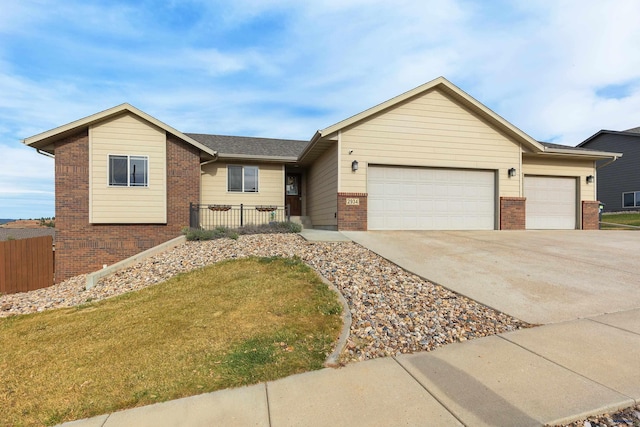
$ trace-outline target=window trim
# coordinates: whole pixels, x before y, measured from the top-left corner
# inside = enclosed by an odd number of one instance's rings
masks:
[[[259,193],[260,186],[259,183],[260,179],[259,178],[260,174],[259,170],[259,166],[255,165],[245,165],[231,164],[227,164],[227,172],[226,176],[227,180],[227,186],[226,184],[227,193],[242,194],[246,193],[249,194],[255,194]],[[242,173],[241,174],[242,181],[241,184],[241,191],[230,190],[230,184],[229,175],[232,168],[241,168]],[[245,187],[245,168],[255,169],[256,188],[255,191],[247,191]]]
[[[149,188],[149,163],[150,163],[148,155],[126,154],[107,154],[107,186],[110,188]],[[127,160],[127,181],[126,185],[122,184],[123,185],[113,184],[111,182],[111,161],[112,157],[125,157]],[[131,175],[130,171],[132,159],[139,160],[144,160],[146,164],[145,182],[141,185],[137,184],[133,185],[131,183]]]
[[[640,209],[640,191],[630,191],[626,192],[622,192],[622,203],[621,205],[623,209]],[[626,206],[625,203],[625,195],[627,195],[629,194],[633,195],[633,206]]]

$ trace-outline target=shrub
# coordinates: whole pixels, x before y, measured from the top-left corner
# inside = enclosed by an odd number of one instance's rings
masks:
[[[223,238],[229,238],[234,240],[238,239],[240,235],[268,234],[281,233],[298,233],[302,230],[301,224],[283,221],[257,225],[253,224],[246,225],[237,229],[232,229],[220,226],[212,230],[207,230],[187,227],[183,228],[182,232],[189,241],[196,241],[211,240]]]
[[[55,217],[44,218],[44,217],[37,220],[39,221],[38,225],[40,226],[44,226],[52,228],[56,227],[55,226]]]

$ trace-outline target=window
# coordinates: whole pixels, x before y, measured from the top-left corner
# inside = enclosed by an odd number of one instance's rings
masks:
[[[258,192],[258,166],[240,166],[230,165],[227,167],[228,173],[228,192]]]
[[[623,193],[623,207],[640,207],[640,191],[635,191],[637,192],[629,192]]]
[[[144,156],[109,155],[109,186],[128,187],[148,187],[148,157]]]

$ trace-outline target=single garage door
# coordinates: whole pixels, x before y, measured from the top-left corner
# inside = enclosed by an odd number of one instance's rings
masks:
[[[526,229],[576,229],[576,178],[525,176],[524,181],[524,195],[526,199]]]
[[[369,166],[367,170],[368,190],[368,229],[373,230],[493,230],[495,226],[495,171],[486,171],[389,166]]]

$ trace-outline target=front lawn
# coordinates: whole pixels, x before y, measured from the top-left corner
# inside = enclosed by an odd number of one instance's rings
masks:
[[[610,223],[618,224],[635,226],[640,227],[640,212],[638,213],[634,213],[612,214],[603,213],[601,221],[603,222]],[[612,225],[602,224],[602,229],[632,229],[625,227],[619,227]]]
[[[297,259],[267,258],[251,258],[224,262],[178,276],[161,284],[114,298],[73,308],[0,319],[0,373],[0,425],[48,425],[225,388],[261,382],[320,368],[338,336],[341,328],[341,307],[335,294],[327,288],[314,271]]]

